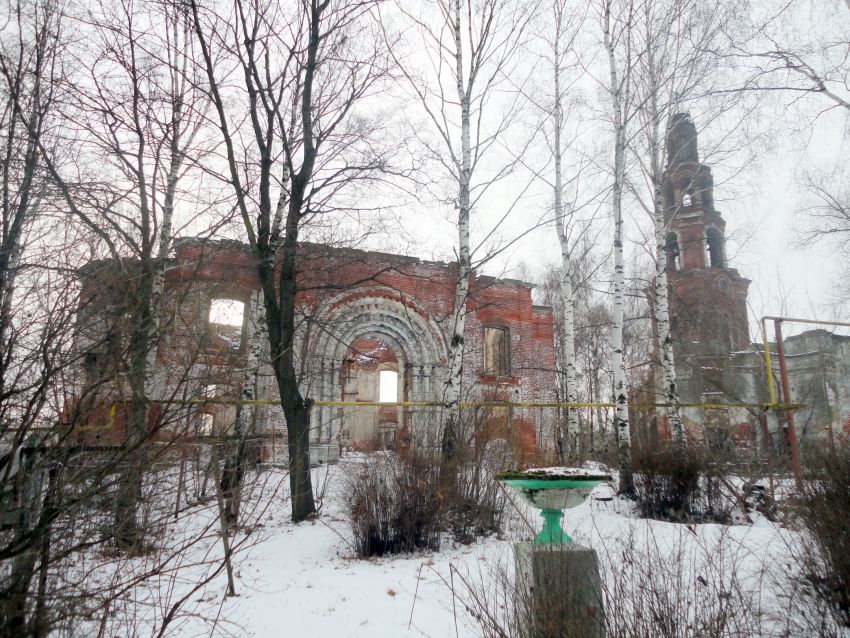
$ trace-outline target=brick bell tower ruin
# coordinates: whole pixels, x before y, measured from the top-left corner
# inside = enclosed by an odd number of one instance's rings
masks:
[[[666,140],[667,162],[662,188],[665,213],[669,306],[680,400],[684,403],[727,403],[737,401],[732,375],[731,354],[750,345],[747,315],[747,293],[750,282],[728,264],[725,247],[725,221],[714,206],[712,173],[710,167],[700,163],[696,128],[688,113],[677,113],[670,118]],[[682,415],[690,437],[706,436],[722,446],[731,441],[730,420],[727,411],[682,408]]]

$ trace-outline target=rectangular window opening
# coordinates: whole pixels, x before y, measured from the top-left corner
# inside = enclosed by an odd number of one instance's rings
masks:
[[[214,415],[210,413],[201,413],[201,421],[200,430],[199,434],[203,436],[212,436],[214,431]]]
[[[214,350],[233,351],[239,351],[242,347],[245,307],[245,303],[239,300],[223,298],[224,299],[213,299],[210,304],[210,308],[208,320],[209,324],[210,345]]]
[[[509,332],[507,328],[491,327],[484,327],[484,359],[483,374],[498,376],[510,376],[509,355]]]
[[[397,401],[398,393],[398,372],[390,370],[381,370],[379,376],[379,402],[384,403],[391,403]]]

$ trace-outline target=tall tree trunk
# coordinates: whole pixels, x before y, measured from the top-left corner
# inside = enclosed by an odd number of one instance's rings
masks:
[[[634,494],[633,472],[632,468],[630,427],[628,411],[628,389],[623,354],[624,315],[625,307],[625,289],[622,198],[625,180],[626,136],[624,111],[628,103],[628,95],[624,96],[618,73],[613,42],[610,29],[610,6],[603,17],[604,45],[608,56],[610,77],[610,91],[612,102],[615,139],[614,160],[614,179],[612,191],[612,204],[614,228],[613,249],[614,263],[611,341],[615,413],[615,427],[618,445],[618,467],[620,474],[619,492],[628,495]]]
[[[340,180],[348,182],[385,165],[377,158],[368,161],[354,173],[350,165],[336,172],[328,168],[338,159],[360,146],[344,142],[361,135],[361,126],[349,127],[346,119],[354,113],[356,104],[383,73],[373,59],[363,60],[343,53],[355,22],[370,15],[372,3],[331,3],[327,0],[305,0],[290,12],[280,12],[276,4],[233,0],[235,22],[223,34],[216,27],[229,21],[215,14],[210,22],[200,18],[199,1],[189,0],[194,26],[228,162],[228,177],[256,268],[266,312],[270,361],[278,387],[281,407],[286,419],[293,521],[301,521],[315,512],[310,473],[310,414],[312,401],[300,393],[294,359],[296,304],[298,300],[298,246],[300,225],[327,209],[328,197],[340,189]],[[250,129],[233,130],[217,80],[211,44],[218,42],[240,67]],[[334,67],[347,74],[345,83],[336,76],[331,89],[324,85],[321,71],[331,74]],[[258,169],[250,184],[243,183],[245,160],[256,155],[260,161],[246,160]],[[271,178],[276,162],[281,162],[283,179]],[[277,207],[273,207],[271,188],[281,188]],[[320,151],[331,161],[322,161],[322,172],[315,171]],[[280,18],[291,20],[279,29],[270,27]],[[237,152],[235,142],[248,142]],[[282,58],[276,54],[282,49],[290,52]],[[204,33],[209,23],[212,33]],[[349,164],[347,156],[340,164]]]
[[[653,217],[655,244],[655,260],[656,266],[653,309],[655,322],[657,327],[658,351],[661,372],[660,387],[656,402],[670,405],[655,412],[667,417],[674,443],[681,444],[685,442],[685,433],[680,414],[668,298],[667,261],[667,233],[661,187],[663,179],[663,141],[661,135],[661,124],[662,114],[659,107],[660,78],[653,47],[648,47],[645,53],[647,80],[649,94],[646,106],[649,121],[647,127],[650,179],[653,189]],[[651,7],[648,3],[644,8],[647,32],[651,34]]]
[[[171,115],[171,138],[169,142],[169,151],[170,155],[159,232],[157,251],[153,272],[153,279],[151,291],[151,324],[150,345],[147,355],[147,395],[151,395],[152,385],[156,378],[152,371],[155,371],[157,346],[162,329],[162,299],[166,267],[172,239],[173,218],[178,180],[183,160],[181,141],[183,133],[183,115],[188,59],[184,55],[182,69],[171,67],[172,110]],[[170,23],[171,37],[175,45],[175,51],[179,51],[179,18],[175,16]],[[184,47],[188,42],[188,25],[184,23],[183,34]]]
[[[60,466],[57,462],[51,462],[47,468],[48,482],[44,497],[44,503],[39,527],[43,530],[42,535],[39,559],[39,575],[35,608],[32,621],[32,634],[34,638],[47,638],[51,625],[48,617],[49,599],[47,590],[51,556],[51,533],[52,521],[55,517],[59,498],[58,485]]]
[[[152,302],[156,263],[152,256],[153,247],[151,202],[145,164],[146,136],[136,120],[138,128],[134,132],[138,139],[134,166],[140,206],[140,240],[139,269],[135,288],[127,293],[126,302],[132,322],[127,352],[129,364],[126,379],[130,394],[129,405],[121,451],[125,466],[118,481],[115,504],[114,539],[118,547],[137,551],[143,541],[144,532],[138,523],[137,510],[143,494],[144,471],[147,465],[147,441],[150,423],[149,386],[150,382],[148,362],[152,335],[155,331],[155,319]],[[141,87],[134,82],[133,91],[133,104],[138,105],[142,100]]]
[[[18,68],[13,71],[4,64],[3,71],[7,84],[8,97],[6,108],[10,110],[8,128],[5,134],[6,153],[3,158],[2,183],[2,237],[0,243],[0,350],[4,360],[0,363],[0,391],[5,391],[6,374],[5,359],[9,331],[12,321],[11,311],[22,247],[21,240],[32,214],[36,192],[34,184],[39,161],[38,146],[41,142],[46,109],[45,101],[49,103],[50,99],[44,97],[42,84],[44,72],[49,72],[48,45],[51,41],[51,30],[57,28],[53,19],[53,9],[45,6],[42,27],[35,32],[36,46],[33,66],[29,69]],[[11,174],[17,164],[15,154],[19,122],[25,129],[25,149],[21,175],[17,193],[13,193],[13,179]],[[29,112],[26,116],[23,111],[23,86],[27,80],[26,75],[32,75],[33,82]]]
[[[272,143],[275,136],[264,133],[257,94],[253,43],[248,38],[245,42],[243,69],[247,89],[251,98],[249,111],[256,144],[260,155],[260,170],[258,187],[259,211],[254,215],[246,198],[229,123],[214,71],[214,65],[207,36],[203,30],[197,1],[191,0],[192,21],[201,52],[226,151],[230,180],[255,262],[264,306],[271,361],[286,422],[288,442],[292,521],[299,522],[316,512],[309,467],[309,434],[311,401],[301,396],[294,364],[295,313],[297,289],[297,253],[299,226],[317,155],[313,127],[313,86],[320,43],[319,21],[327,4],[312,0],[307,7],[309,30],[306,61],[303,71],[300,102],[303,161],[299,170],[285,172],[291,178],[283,235],[279,246],[276,231],[276,212],[282,212],[283,201],[272,211],[271,195]],[[266,113],[269,128],[278,121],[274,113]],[[288,163],[295,153],[294,149],[285,147]],[[280,249],[280,272],[276,275],[276,256]]]
[[[15,532],[16,538],[12,546],[18,545],[24,548],[21,552],[13,556],[4,567],[4,588],[0,597],[0,638],[15,638],[28,635],[27,627],[30,614],[28,604],[31,599],[31,587],[39,554],[39,541],[27,543],[26,537],[34,533],[33,522],[39,520],[42,509],[43,486],[45,470],[35,455],[27,455],[22,458],[18,473],[13,479],[19,482],[21,509],[27,518],[22,518],[18,528]]]
[[[117,483],[115,498],[114,541],[119,547],[133,551],[140,549],[144,534],[138,520],[138,508],[143,496],[144,468],[147,464],[146,440],[148,435],[149,415],[149,402],[147,394],[148,373],[147,362],[151,328],[150,300],[152,279],[152,273],[146,272],[149,264],[143,263],[143,272],[139,279],[139,287],[135,292],[133,316],[138,323],[131,331],[128,349],[130,367],[126,378],[130,391],[129,410],[126,415],[124,436],[120,453],[124,464]]]
[[[132,299],[134,324],[129,346],[130,368],[128,379],[131,393],[130,408],[124,440],[124,451],[127,466],[118,486],[116,497],[115,540],[120,546],[132,548],[142,541],[143,531],[138,526],[136,509],[142,497],[142,489],[147,458],[146,440],[149,436],[150,416],[150,400],[156,393],[156,353],[161,330],[162,298],[166,266],[171,242],[176,190],[183,158],[181,148],[186,69],[187,60],[184,56],[182,69],[171,68],[172,104],[169,147],[170,157],[156,249],[152,259],[153,241],[151,229],[153,213],[144,164],[145,144],[145,132],[139,128],[136,173],[140,202],[142,240],[140,260],[141,272]],[[175,16],[170,25],[172,38],[177,45],[179,18]],[[134,104],[141,101],[140,88],[136,82],[133,87]],[[186,24],[183,34],[185,43],[188,28]]]
[[[555,222],[561,253],[560,293],[563,306],[563,352],[564,372],[566,379],[566,402],[577,403],[576,358],[574,324],[575,304],[572,280],[572,264],[567,230],[568,218],[563,201],[562,146],[563,109],[561,92],[560,41],[562,21],[561,7],[556,5],[555,16],[554,61],[554,76],[555,98],[553,119],[554,135],[554,155],[555,173],[554,194]],[[576,407],[568,406],[566,413],[567,417],[568,449],[569,458],[574,461],[579,460],[580,431],[578,413]]]
[[[658,347],[662,376],[661,384],[662,394],[662,402],[670,406],[664,409],[670,426],[673,441],[678,444],[686,443],[685,432],[679,409],[679,402],[669,310],[668,295],[666,240],[666,228],[660,190],[658,187],[655,195],[654,216],[656,251],[655,298],[654,309],[658,335]]]
[[[279,279],[280,297],[280,331],[276,338],[270,333],[282,403],[287,424],[290,484],[292,503],[292,520],[297,522],[305,519],[316,512],[310,472],[309,435],[312,400],[304,398],[299,390],[294,358],[295,346],[295,317],[297,286],[297,252],[300,214],[304,203],[304,195],[307,185],[304,175],[305,167],[292,181],[292,189],[286,223],[286,232],[282,245],[282,261]],[[310,143],[304,145],[314,154],[307,170],[312,171],[312,162],[316,159],[311,137]],[[316,45],[318,45],[318,15],[314,21]]]
[[[238,522],[241,499],[241,492],[246,460],[246,436],[251,433],[251,426],[256,406],[252,404],[256,400],[255,391],[259,372],[263,341],[268,338],[265,328],[265,307],[259,294],[249,302],[246,340],[248,344],[248,352],[241,385],[240,402],[237,409],[234,431],[235,440],[228,445],[226,459],[222,473],[221,488],[225,505],[225,516],[229,525],[236,526]]]
[[[442,452],[444,461],[451,461],[457,453],[459,445],[464,443],[460,435],[461,421],[460,405],[463,375],[464,335],[471,270],[470,233],[470,185],[472,171],[470,129],[470,96],[465,84],[465,78],[461,37],[461,0],[453,0],[453,33],[455,41],[456,85],[461,112],[461,163],[458,174],[458,279],[456,285],[452,333],[449,350],[449,371],[445,391],[447,418],[443,431]]]
[[[27,635],[28,601],[30,597],[30,587],[35,571],[38,553],[37,546],[34,545],[9,561],[9,574],[5,579],[8,584],[4,591],[4,595],[0,607],[0,616],[3,620],[3,625],[0,629],[0,637],[9,638],[17,638]]]

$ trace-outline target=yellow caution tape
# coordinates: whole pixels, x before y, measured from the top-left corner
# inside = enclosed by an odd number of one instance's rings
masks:
[[[794,403],[683,403],[628,402],[628,406],[635,409],[665,408],[675,407],[719,410],[739,408],[784,410],[805,408],[806,404]],[[460,408],[488,407],[499,408],[591,408],[597,407],[612,408],[616,405],[610,402],[521,402],[499,401],[484,401],[480,402],[460,402]],[[384,407],[388,408],[399,407],[447,407],[445,402],[431,401],[382,402],[376,401],[347,401],[315,400],[312,405],[320,407]],[[192,400],[151,400],[152,403],[186,405],[255,405],[280,406],[280,400],[197,399]],[[110,411],[110,424],[114,422],[115,407],[122,402],[115,402]]]

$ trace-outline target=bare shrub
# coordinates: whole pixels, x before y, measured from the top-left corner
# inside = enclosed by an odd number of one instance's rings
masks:
[[[445,505],[439,490],[439,470],[437,464],[423,455],[412,452],[402,456],[388,451],[367,455],[362,462],[353,464],[345,479],[346,512],[353,539],[355,551],[361,557],[408,552],[421,549],[439,549],[444,520]]]
[[[801,522],[811,538],[812,543],[803,543],[800,558],[803,565],[805,579],[815,594],[823,603],[837,624],[850,629],[850,526],[850,447],[844,446],[833,453],[825,455],[810,470],[798,500],[798,510]]]
[[[509,438],[492,436],[486,415],[475,413],[465,418],[460,433],[462,443],[449,461],[440,458],[439,433],[432,425],[432,414],[416,415],[411,434],[397,452],[371,452],[360,463],[353,463],[344,485],[349,523],[356,552],[360,557],[439,548],[441,534],[448,533],[457,542],[467,544],[479,537],[501,532],[507,500],[504,488],[494,479],[504,469],[516,467],[517,452]]]
[[[638,534],[632,529],[620,549],[606,554],[607,574],[603,583],[606,611],[607,635],[611,638],[635,638],[649,636],[672,638],[699,636],[705,638],[735,637],[745,638],[770,635],[761,608],[761,593],[756,572],[764,565],[746,566],[745,562],[753,558],[739,544],[728,542],[728,533],[725,529],[711,541],[709,536],[699,537],[682,525],[672,537],[658,537],[649,529],[643,534]],[[745,577],[748,573],[751,580],[747,584]]]
[[[471,543],[475,538],[501,532],[507,502],[504,489],[494,478],[502,470],[513,467],[515,455],[506,439],[495,439],[476,445],[470,445],[460,452],[454,463],[454,473],[453,480],[442,485],[442,493],[445,500],[447,529],[451,532],[456,541],[463,543]]]
[[[642,516],[653,519],[677,522],[710,522],[727,523],[731,521],[735,509],[741,500],[725,473],[723,464],[714,462],[706,452],[697,448],[669,445],[653,450],[644,449],[635,455],[634,468],[635,497]]]
[[[203,479],[203,469],[187,458],[184,467],[176,460],[176,444],[152,444],[143,481],[137,519],[144,532],[145,543],[132,552],[117,549],[111,541],[116,481],[120,480],[120,468],[116,471],[120,450],[83,448],[59,450],[45,446],[29,450],[50,461],[44,481],[40,518],[47,518],[43,511],[53,509],[44,533],[45,544],[37,547],[35,585],[23,590],[24,611],[41,621],[12,630],[8,625],[0,626],[0,636],[101,636],[172,635],[182,623],[205,624],[211,630],[224,621],[215,612],[197,608],[197,596],[218,595],[217,579],[228,569],[221,548],[220,510],[214,499],[189,498]],[[232,563],[262,539],[253,530],[266,520],[287,477],[284,473],[247,470],[243,490],[242,527],[230,535],[229,553]],[[3,533],[21,533],[11,528]],[[30,554],[21,554],[20,562]]]

